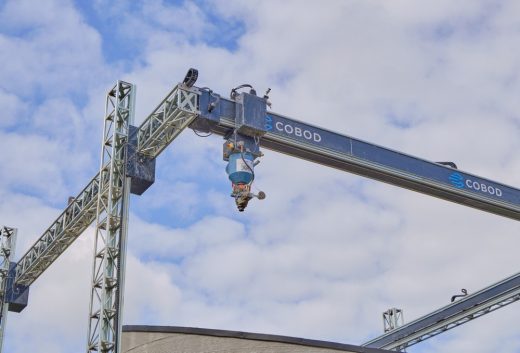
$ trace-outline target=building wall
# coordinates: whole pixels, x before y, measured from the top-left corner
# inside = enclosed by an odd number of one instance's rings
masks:
[[[340,352],[344,353],[348,352],[355,353],[380,353],[388,351],[328,342],[308,340],[288,337],[213,330],[195,329],[191,334],[189,328],[183,328],[183,332],[160,332],[156,329],[146,332],[146,330],[134,331],[124,327],[122,337],[122,353],[211,353],[215,352],[224,353],[326,353]]]

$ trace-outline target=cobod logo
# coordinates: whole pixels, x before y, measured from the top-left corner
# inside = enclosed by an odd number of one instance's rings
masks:
[[[457,188],[464,188],[464,180],[463,176],[459,173],[452,173],[449,177],[450,182]]]
[[[293,135],[297,137],[303,137],[304,139],[316,142],[319,142],[323,139],[319,133],[297,127],[290,124],[281,122],[282,121],[273,122],[273,118],[271,116],[267,115],[265,119],[265,126],[264,126],[267,131],[272,131],[273,127],[278,131],[283,132],[289,135]]]
[[[449,175],[449,179],[453,186],[460,189],[466,188],[482,192],[500,197],[502,196],[502,192],[499,188],[488,185],[482,182],[472,180],[468,178],[464,178],[462,174],[455,172]]]

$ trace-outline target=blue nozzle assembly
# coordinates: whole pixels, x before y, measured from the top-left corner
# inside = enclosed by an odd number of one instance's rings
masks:
[[[263,98],[256,96],[256,92],[251,85],[241,85],[232,90],[231,97],[235,102],[235,130],[226,137],[227,141],[224,144],[223,154],[224,160],[228,162],[226,169],[229,178],[232,184],[232,191],[231,196],[235,198],[235,201],[239,211],[242,212],[253,197],[261,199],[265,198],[265,192],[259,192],[258,195],[251,193],[251,186],[255,178],[254,166],[259,163],[255,159],[262,156],[259,147],[260,138],[267,132],[265,125],[266,109],[268,96],[264,96]],[[245,87],[251,88],[250,93],[240,92],[236,91]]]
[[[241,136],[240,134],[235,134],[234,141],[229,140],[225,143],[223,152],[225,160],[229,161],[225,169],[232,184],[232,191],[231,196],[235,198],[236,205],[239,211],[243,212],[249,201],[254,197],[261,199],[265,199],[265,193],[260,191],[258,195],[251,193],[251,186],[255,178],[255,174],[254,167],[259,162],[254,159],[262,155],[257,146],[253,138]],[[238,136],[239,142],[235,142]],[[245,148],[248,144],[250,148]]]

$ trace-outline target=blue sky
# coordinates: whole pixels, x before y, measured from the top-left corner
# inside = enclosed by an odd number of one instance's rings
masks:
[[[18,256],[22,255],[61,212],[69,196],[77,194],[98,170],[105,93],[118,78],[137,84],[136,123],[140,123],[192,66],[199,69],[199,86],[208,86],[225,96],[237,84],[250,83],[261,93],[270,86],[274,112],[430,160],[454,160],[463,170],[514,186],[520,185],[519,129],[520,7],[515,1],[438,1],[431,3],[408,1],[329,1],[325,3],[290,1],[136,1],[0,0],[0,163],[0,223],[19,228]],[[187,130],[158,158],[156,182],[141,198],[132,195],[124,324],[192,326],[279,334],[359,344],[382,332],[381,313],[392,306],[402,308],[407,321],[447,304],[451,296],[464,287],[471,293],[518,271],[519,228],[516,222],[267,151],[257,169],[256,186],[268,194],[266,201],[253,201],[244,214],[236,211],[230,192],[218,137],[199,138]],[[5,352],[82,352],[86,338],[93,232],[90,227],[32,286],[29,306],[23,313],[9,315]],[[508,352],[520,350],[520,336],[515,326],[520,309],[514,304],[414,348],[409,352]]]

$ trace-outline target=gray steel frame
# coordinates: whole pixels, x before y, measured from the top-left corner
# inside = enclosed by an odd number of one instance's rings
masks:
[[[105,180],[101,180],[101,174],[98,173],[74,199],[74,200],[58,217],[36,242],[18,261],[16,269],[16,283],[26,285],[33,283],[70,245],[96,219],[97,201],[101,183],[107,183],[108,174],[102,175]],[[139,140],[138,151],[155,158],[195,119],[197,112],[197,91],[180,85],[175,87],[144,121],[139,128]]]
[[[109,193],[104,185],[112,185],[113,180],[109,173],[102,172],[93,178],[87,186],[74,200],[19,261],[16,268],[15,283],[29,285],[37,279],[53,262],[93,221],[97,219],[97,235],[104,243],[104,251],[96,251],[98,262],[109,263],[108,270],[103,265],[95,266],[98,276],[103,266],[103,280],[99,277],[94,277],[92,293],[94,298],[106,298],[106,303],[97,309],[91,308],[91,327],[89,327],[89,350],[94,351],[99,349],[105,352],[114,351],[120,326],[118,319],[118,302],[112,290],[119,284],[112,281],[115,272],[124,270],[124,264],[121,260],[121,244],[114,234],[103,237],[102,232],[121,231],[124,227],[124,209],[127,202],[114,208],[120,210],[104,220],[108,227],[102,228],[103,220],[100,216],[97,200],[112,195],[117,195],[117,203],[122,199],[121,192],[124,188],[116,184]],[[520,204],[499,200],[467,190],[456,189],[448,184],[416,176],[410,172],[388,167],[340,150],[328,148],[276,131],[268,131],[259,142],[263,147],[345,171],[358,174],[448,200],[514,219],[520,220]],[[160,154],[187,126],[208,115],[208,111],[199,111],[199,97],[204,92],[197,88],[180,85],[175,87],[144,122],[139,128],[138,137],[138,151],[153,158]],[[214,116],[218,110],[217,121],[209,125],[211,132],[225,136],[232,132],[235,126],[235,102],[218,97],[219,108],[209,114]],[[269,112],[271,117],[299,126],[324,133],[337,141],[341,140],[351,143],[370,145],[374,149],[397,155],[426,165],[439,167],[439,165],[319,128]],[[517,295],[510,296],[506,294],[499,303],[482,311],[482,315],[517,299]],[[122,223],[116,226],[108,221],[109,217]],[[115,209],[107,203],[104,212]],[[519,191],[504,185],[512,193]],[[121,181],[125,174],[118,173]],[[97,323],[101,322],[101,335]]]
[[[18,262],[16,268],[16,283],[25,285],[29,285],[35,281],[72,243],[95,219],[97,206],[97,198],[101,181],[98,173],[66,208],[28,251],[24,254]]]
[[[396,329],[399,327],[403,326],[404,322],[404,318],[402,309],[392,308],[384,312],[383,313],[382,315],[384,331],[385,333]]]
[[[193,88],[189,88],[180,84],[173,89],[139,127],[138,138],[138,152],[153,158],[157,157],[185,128],[189,126],[199,113],[198,108],[198,97],[199,91]]]
[[[107,95],[100,174],[101,178],[98,196],[96,218],[96,233],[88,335],[87,352],[120,353],[120,344],[124,283],[130,184],[130,179],[126,173],[126,145],[128,141],[130,125],[134,122],[135,86],[118,80],[116,85]],[[174,89],[160,104],[138,130],[138,151],[154,158],[167,147],[193,119],[194,115],[186,114],[186,110],[194,112],[197,104],[197,94],[179,89]]]
[[[120,323],[121,319],[124,282],[129,194],[130,178],[126,176],[126,144],[128,140],[129,130],[134,118],[135,94],[135,87],[131,84],[119,80],[107,95],[100,169],[101,181],[97,197],[96,228],[90,307],[87,352],[119,352]]]
[[[7,285],[10,267],[10,263],[14,256],[17,233],[17,229],[5,226],[0,228],[0,352],[2,352],[3,342],[7,318],[8,308],[8,304],[6,300],[7,290]]]
[[[435,311],[380,336],[363,344],[368,347],[401,350],[451,329],[510,304],[520,299],[520,272],[507,278]]]

